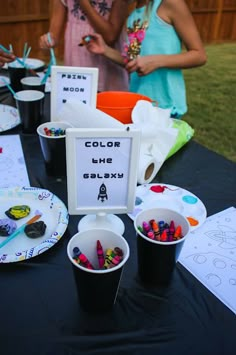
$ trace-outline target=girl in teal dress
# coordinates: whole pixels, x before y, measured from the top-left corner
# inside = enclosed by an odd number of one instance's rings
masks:
[[[90,52],[102,55],[117,63],[125,67],[129,74],[129,90],[150,97],[154,102],[155,100],[160,108],[170,108],[172,117],[180,118],[187,110],[185,84],[183,76],[182,69],[186,69],[200,66],[206,63],[206,54],[198,31],[191,13],[184,0],[137,0],[136,5],[127,20],[127,41],[124,45],[123,52],[121,53],[105,44],[101,35],[94,33],[89,34],[92,39],[86,46]],[[182,45],[185,47],[184,51]]]

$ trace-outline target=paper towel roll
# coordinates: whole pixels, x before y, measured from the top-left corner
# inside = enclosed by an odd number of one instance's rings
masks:
[[[63,108],[57,117],[57,121],[66,121],[70,123],[73,127],[78,128],[121,128],[125,126],[120,122],[114,118],[103,112],[97,109],[93,108],[86,104],[82,102],[72,98],[67,100],[67,102],[63,106]]]
[[[154,157],[150,155],[144,154],[140,154],[139,164],[138,169],[137,180],[139,184],[143,184],[148,183],[152,181],[156,175],[159,169],[156,161]]]

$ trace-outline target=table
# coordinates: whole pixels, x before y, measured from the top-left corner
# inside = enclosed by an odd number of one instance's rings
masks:
[[[169,288],[160,287],[146,288],[140,283],[137,275],[136,240],[132,220],[126,215],[120,215],[125,224],[124,236],[128,242],[131,250],[131,255],[125,267],[115,307],[111,313],[96,315],[87,314],[81,310],[78,302],[71,264],[67,259],[66,248],[70,237],[77,232],[78,216],[71,216],[67,231],[55,246],[39,256],[23,262],[0,265],[0,314],[1,318],[0,333],[0,352],[4,355],[16,354],[21,355],[78,355],[82,354],[163,355],[206,355],[228,355],[235,354],[236,344],[235,330],[236,326],[236,316],[199,282],[182,266],[178,263]],[[164,164],[155,179],[156,182],[180,186],[197,195],[204,202],[209,216],[236,204],[236,164],[205,148],[192,140]],[[67,204],[67,188],[66,179],[56,179],[46,175],[38,138],[36,135],[25,135],[20,133],[31,185],[47,189],[54,193]],[[19,127],[5,133],[9,134],[19,133]]]

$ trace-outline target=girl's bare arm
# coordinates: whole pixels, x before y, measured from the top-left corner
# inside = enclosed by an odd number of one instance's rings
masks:
[[[92,6],[88,0],[80,0],[80,6],[86,15],[91,25],[96,33],[100,33],[104,39],[107,44],[112,45],[116,42],[125,23],[126,19],[128,15],[128,4],[127,0],[114,0],[112,6],[110,14],[108,19],[106,19],[99,14]]]

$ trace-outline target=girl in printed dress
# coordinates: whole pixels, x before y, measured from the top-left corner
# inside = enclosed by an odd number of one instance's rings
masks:
[[[96,32],[101,34],[105,42],[120,51],[125,37],[124,26],[128,13],[128,9],[127,0],[54,0],[52,14],[49,31],[51,39],[51,43],[49,43],[47,33],[41,36],[39,42],[40,47],[44,49],[57,46],[59,42],[66,22],[65,32],[64,51],[64,66],[97,67],[99,70],[99,76],[98,91],[118,90],[123,91],[128,91],[128,74],[118,66],[105,57],[95,55],[87,51],[85,46],[79,45],[83,37],[90,32]]]

